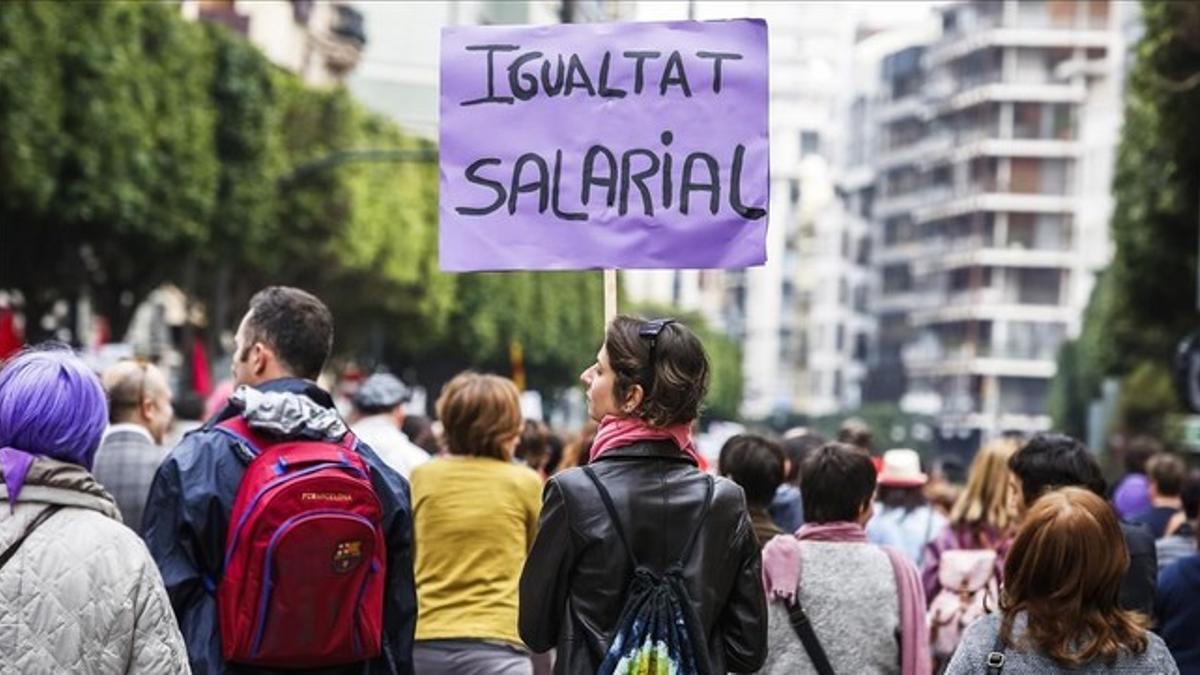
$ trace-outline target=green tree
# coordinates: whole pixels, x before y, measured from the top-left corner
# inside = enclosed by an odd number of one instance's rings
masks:
[[[3,176],[5,203],[0,207],[5,243],[0,285],[35,289],[29,300],[35,311],[51,299],[89,287],[98,306],[121,327],[132,307],[121,296],[146,292],[174,262],[165,255],[131,255],[135,252],[182,251],[204,241],[208,218],[214,206],[217,165],[212,151],[214,116],[207,100],[209,51],[201,27],[182,21],[172,6],[117,3],[57,4],[49,3],[4,3],[0,8],[0,66],[5,84],[0,99],[0,123],[6,129],[0,164],[14,168]]]
[[[1077,425],[1078,405],[1096,396],[1103,377],[1121,377],[1124,390],[1153,391],[1153,411],[1123,394],[1119,427],[1130,428],[1145,424],[1147,415],[1164,416],[1180,409],[1180,402],[1160,386],[1178,340],[1196,328],[1196,256],[1200,218],[1200,90],[1200,4],[1149,0],[1143,3],[1144,35],[1136,48],[1135,61],[1128,75],[1125,114],[1113,184],[1115,203],[1111,229],[1115,249],[1113,261],[1092,295],[1076,354],[1064,352],[1055,389],[1061,392],[1057,421],[1062,428]]]

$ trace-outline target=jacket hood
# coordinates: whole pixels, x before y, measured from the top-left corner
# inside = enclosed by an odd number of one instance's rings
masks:
[[[16,498],[16,504],[29,502],[91,509],[120,522],[121,516],[113,498],[86,469],[78,465],[40,456],[31,465],[22,488]],[[8,488],[0,482],[0,499],[9,502]]]
[[[257,389],[241,385],[230,398],[230,406],[235,408],[253,430],[268,436],[275,437],[335,441],[342,438],[347,431],[347,427],[335,409],[315,401],[305,392]]]

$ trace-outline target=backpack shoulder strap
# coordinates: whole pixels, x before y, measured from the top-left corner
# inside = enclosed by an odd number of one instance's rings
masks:
[[[786,602],[790,622],[794,630],[804,646],[805,650],[819,675],[835,675],[832,666],[800,602],[798,588],[793,600]]]
[[[591,467],[586,465],[581,468],[595,486],[623,546],[632,566],[636,568],[638,564],[633,552],[633,548],[623,528],[610,495]]]
[[[998,631],[991,651],[987,654],[985,663],[987,675],[1001,675],[1005,661],[1005,654],[1006,646],[999,631]]]
[[[0,555],[0,568],[3,568],[6,563],[12,558],[23,543],[32,533],[35,530],[57,512],[61,507],[61,505],[52,505],[41,512],[31,521],[22,534],[3,551]]]
[[[258,457],[262,452],[275,443],[256,433],[245,419],[239,414],[228,418],[214,425],[212,429],[221,433],[237,442],[241,443],[253,457]],[[351,452],[358,454],[359,440],[348,428],[339,440],[329,442]]]
[[[688,539],[681,556],[678,561],[678,566],[683,567],[690,558],[698,538],[711,507],[714,491],[714,480],[711,476],[704,474],[706,485],[706,491],[705,498],[701,513]]]
[[[221,433],[239,443],[254,457],[258,457],[267,446],[253,431],[241,415],[237,414],[214,425],[212,429]]]

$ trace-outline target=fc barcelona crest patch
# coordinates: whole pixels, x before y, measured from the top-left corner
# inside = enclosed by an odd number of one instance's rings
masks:
[[[342,574],[348,572],[354,568],[362,561],[363,555],[362,546],[363,542],[360,540],[352,540],[338,543],[333,556],[333,569],[335,573]]]

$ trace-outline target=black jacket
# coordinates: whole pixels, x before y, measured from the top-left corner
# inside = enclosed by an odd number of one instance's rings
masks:
[[[1155,600],[1157,573],[1157,558],[1154,535],[1143,525],[1121,522],[1120,526],[1126,541],[1130,557],[1130,566],[1121,581],[1119,596],[1119,603],[1124,609],[1142,612],[1148,616],[1153,616]]]
[[[144,517],[144,539],[161,572],[188,650],[190,665],[194,675],[265,673],[269,670],[226,663],[222,660],[215,597],[205,586],[220,578],[230,514],[240,482],[249,461],[228,437],[213,429],[214,424],[238,413],[232,406],[228,406],[200,429],[187,435],[162,463],[151,486]],[[380,460],[370,448],[360,442],[359,450],[370,469],[371,480],[383,508],[383,526],[387,542],[387,576],[385,585],[382,653],[378,658],[357,665],[306,671],[343,675],[407,675],[413,673],[412,653],[416,614],[416,604],[412,557],[412,518],[408,483]],[[331,396],[308,381],[296,379],[278,379],[259,386],[259,391],[300,393],[325,408],[333,408]]]
[[[579,468],[557,474],[546,484],[539,531],[521,577],[519,626],[522,639],[537,652],[557,647],[556,674],[594,674],[609,645],[633,571],[595,486]],[[766,656],[766,609],[759,551],[741,488],[726,479],[716,479],[711,510],[704,522],[693,553],[683,568],[699,625],[707,638],[707,650],[700,651],[711,673],[755,671],[762,666]],[[670,442],[651,442],[610,450],[590,466],[610,493],[639,563],[660,573],[678,559],[700,513],[706,493],[706,476]]]

